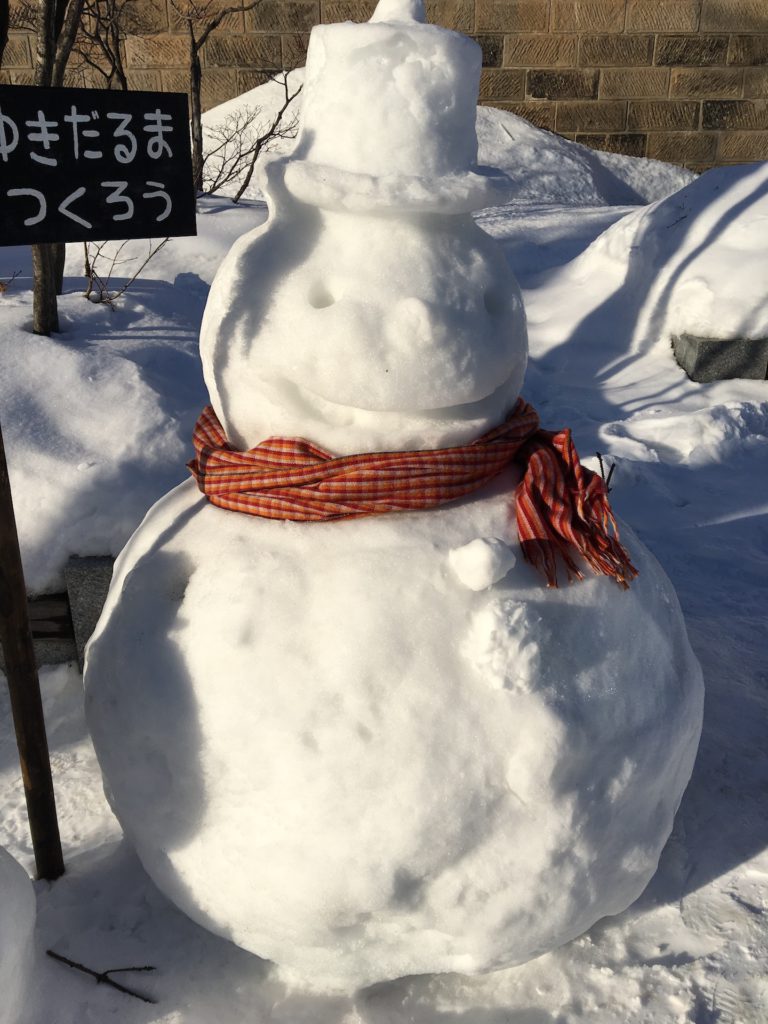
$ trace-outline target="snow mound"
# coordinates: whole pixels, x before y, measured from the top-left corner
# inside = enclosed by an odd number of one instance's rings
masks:
[[[692,766],[701,724],[702,676],[688,644],[674,591],[651,555],[630,535],[628,548],[641,576],[626,593],[604,578],[548,591],[521,558],[491,567],[498,582],[479,591],[458,581],[451,553],[481,538],[493,538],[519,552],[505,493],[428,513],[319,524],[273,522],[225,512],[205,503],[190,481],[156,505],[119,560],[109,599],[86,660],[87,717],[113,808],[153,881],[191,918],[318,987],[349,989],[408,974],[485,971],[523,962],[573,938],[602,916],[619,912],[638,896],[653,873]]]
[[[683,333],[718,338],[761,338],[768,335],[768,293],[765,286],[765,245],[768,234],[768,163],[715,169],[705,174],[674,195],[625,216],[599,236],[566,272],[571,281],[589,282],[596,296],[609,289],[622,291],[624,305],[629,301],[642,307],[636,324],[628,317],[624,327],[633,331],[631,341],[637,344],[657,340],[667,345],[672,336]]]
[[[22,295],[3,302],[4,329],[0,334],[0,402],[27,588],[36,593],[60,586],[62,569],[69,555],[117,553],[139,521],[146,505],[182,477],[191,422],[180,425],[174,399],[161,395],[169,375],[175,375],[177,395],[182,397],[186,380],[199,377],[199,365],[192,351],[177,345],[183,333],[177,325],[173,330],[175,346],[156,338],[167,322],[143,323],[144,333],[135,325],[136,339],[120,343],[121,316],[110,323],[111,310],[90,305],[78,294],[59,300],[65,333],[51,339],[31,334],[26,321],[29,312]],[[108,324],[114,330],[108,343],[102,335]],[[190,382],[190,390],[198,394],[200,386]],[[134,313],[127,322],[143,319]]]
[[[560,204],[571,207],[589,207],[645,204],[672,194],[694,179],[694,174],[682,168],[656,161],[600,152],[569,141],[551,132],[537,128],[513,113],[482,105],[477,111],[478,157],[481,163],[500,168],[515,183],[509,198],[516,203],[539,204]]]
[[[513,182],[507,201],[531,204],[562,204],[572,207],[631,205],[652,202],[671,194],[692,181],[696,175],[682,168],[656,161],[594,151],[536,127],[513,113],[482,105],[476,111],[477,159],[480,166],[498,168]],[[207,111],[203,116],[205,147],[210,153],[218,143],[211,133],[249,110],[255,112],[255,123],[265,126],[285,101],[285,90],[279,82],[271,81]],[[268,151],[275,155],[287,155],[296,145],[292,139],[277,139]],[[291,93],[305,81],[302,68],[289,72]],[[244,194],[251,198],[261,198],[261,185],[254,181]],[[294,103],[298,114],[303,99],[300,93]]]
[[[34,891],[29,878],[24,870],[4,848],[0,847],[0,1024],[16,1024],[23,1019],[23,1009],[29,1002],[28,993],[34,961],[33,935],[36,915],[36,904]]]

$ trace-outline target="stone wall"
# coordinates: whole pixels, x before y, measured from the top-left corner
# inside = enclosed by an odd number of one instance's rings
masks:
[[[768,158],[768,0],[427,0],[430,20],[475,36],[483,51],[481,101],[522,115],[539,126],[596,148],[680,163],[695,169]],[[321,21],[365,20],[375,8],[374,0],[264,0],[253,10],[231,16],[210,39],[204,51],[203,99],[206,109],[262,82],[266,71],[303,64],[310,27]],[[128,37],[125,56],[132,88],[186,90],[186,42],[176,10],[185,0],[138,0],[142,33]],[[32,41],[23,31],[12,32],[0,80],[21,83],[31,81]],[[71,84],[99,84],[80,75]]]

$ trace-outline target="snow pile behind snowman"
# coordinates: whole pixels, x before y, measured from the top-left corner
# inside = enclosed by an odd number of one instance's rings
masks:
[[[634,331],[628,340],[630,349],[659,339],[668,344],[672,336],[683,333],[706,337],[759,339],[768,336],[768,296],[765,285],[765,240],[768,235],[768,163],[714,169],[671,196],[626,215],[604,232],[575,260],[560,272],[565,289],[581,288],[588,283],[593,300],[611,296],[615,305],[638,306],[638,316],[625,319]],[[609,329],[617,330],[615,317]]]
[[[517,471],[509,470],[478,496],[434,511],[315,524],[279,522],[227,513],[205,502],[190,481],[156,504],[119,559],[107,605],[89,649],[86,673],[88,718],[112,806],[151,877],[191,918],[316,986],[351,988],[408,974],[487,971],[525,961],[576,936],[599,918],[626,908],[653,874],[692,766],[701,725],[701,680],[672,587],[650,554],[633,536],[624,536],[640,575],[627,593],[593,575],[577,586],[551,591],[522,559],[509,509]],[[494,243],[473,224],[469,211],[499,196],[504,176],[476,165],[474,104],[480,69],[479,48],[465,38],[422,24],[423,10],[415,4],[381,6],[371,24],[319,26],[312,32],[303,131],[294,160],[276,160],[267,168],[270,221],[235,244],[216,278],[205,316],[201,346],[211,400],[233,444],[249,447],[271,434],[306,436],[338,453],[461,444],[504,419],[521,388],[526,354],[525,322],[518,287]],[[324,111],[335,103],[351,108],[330,123],[353,121],[359,84],[380,117],[358,110],[358,131],[336,149],[325,137]]]

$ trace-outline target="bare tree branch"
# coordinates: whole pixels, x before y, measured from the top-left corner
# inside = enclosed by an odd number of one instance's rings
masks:
[[[207,194],[214,194],[234,183],[236,187],[233,202],[239,202],[251,182],[257,160],[261,154],[270,150],[278,140],[295,138],[299,121],[296,116],[287,116],[288,108],[301,91],[301,86],[291,91],[288,73],[283,72],[278,75],[271,76],[271,80],[282,85],[284,96],[283,104],[270,121],[266,121],[260,108],[246,105],[238,108],[218,124],[205,129],[205,150],[203,162],[203,182],[202,191]]]

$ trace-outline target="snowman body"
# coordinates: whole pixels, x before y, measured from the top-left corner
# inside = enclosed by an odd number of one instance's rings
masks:
[[[629,905],[651,877],[693,764],[701,722],[701,680],[672,587],[652,557],[633,537],[627,546],[641,576],[626,593],[603,577],[550,591],[520,556],[512,509],[516,470],[508,469],[477,495],[433,511],[313,524],[264,520],[214,508],[187,482],[154,506],[118,561],[107,605],[88,651],[86,674],[88,720],[113,808],[151,877],[191,918],[318,987],[351,988],[408,974],[445,971],[480,972],[527,961]],[[272,163],[267,173],[273,220],[237,242],[220,269],[205,314],[200,346],[212,402],[232,444],[249,448],[270,435],[304,436],[336,453],[461,445],[503,420],[520,390],[526,359],[525,321],[518,289],[500,253],[467,215],[499,182],[472,164],[474,93],[467,103],[467,66],[477,81],[480,60],[467,40],[406,18],[402,11],[391,21],[317,28],[309,51],[303,133],[293,160]],[[412,96],[414,81],[432,89],[428,141],[417,151],[400,136],[418,104],[389,119],[389,157],[338,132],[338,166],[332,169],[318,110],[342,125],[335,80],[359,71],[371,95]]]

